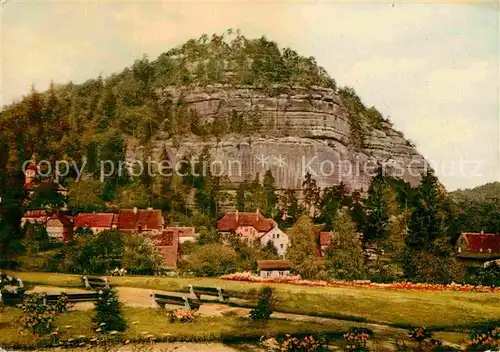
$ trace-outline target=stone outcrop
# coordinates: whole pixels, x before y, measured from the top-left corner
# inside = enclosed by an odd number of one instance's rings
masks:
[[[259,131],[249,132],[244,135],[226,134],[218,138],[184,137],[179,141],[159,138],[148,153],[157,160],[167,151],[173,164],[185,156],[198,154],[206,147],[211,156],[213,171],[222,171],[232,182],[239,183],[249,176],[262,175],[269,168],[276,180],[278,188],[300,189],[305,173],[310,171],[320,187],[336,185],[342,181],[350,188],[367,190],[370,180],[378,166],[382,165],[388,173],[417,185],[425,165],[425,160],[400,132],[394,130],[387,124],[379,130],[363,125],[363,148],[354,148],[351,142],[349,116],[339,96],[331,89],[315,87],[310,89],[275,87],[268,89],[244,86],[213,85],[205,87],[169,87],[160,92],[161,101],[182,102],[190,112],[196,114],[202,123],[208,123],[220,118],[228,118],[236,112],[248,120],[257,118],[262,125]],[[142,146],[130,144],[127,151],[127,159],[144,158]]]

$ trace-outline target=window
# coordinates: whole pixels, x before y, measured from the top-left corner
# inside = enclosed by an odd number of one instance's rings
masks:
[[[283,249],[284,248],[284,244],[280,244],[280,248]]]
[[[279,238],[279,234],[276,234],[276,238]]]

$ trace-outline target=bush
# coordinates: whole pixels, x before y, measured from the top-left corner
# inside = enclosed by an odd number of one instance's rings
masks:
[[[249,314],[250,319],[254,321],[263,321],[268,320],[271,316],[273,312],[273,303],[274,305],[273,296],[273,292],[272,288],[266,286],[262,288],[256,308],[252,309]]]
[[[204,276],[216,276],[231,273],[236,271],[238,267],[238,255],[233,249],[221,244],[209,244],[196,248],[190,256],[186,260],[183,268],[197,275]]]
[[[412,268],[412,279],[421,282],[432,282],[444,284],[448,284],[452,282],[459,283],[464,282],[465,278],[465,267],[453,258],[447,257],[442,257],[435,254],[422,251],[414,255],[409,259],[409,263]]]
[[[55,327],[54,322],[56,314],[68,311],[68,309],[73,306],[68,301],[68,297],[63,295],[57,302],[44,305],[45,293],[35,293],[25,297],[23,302],[22,309],[25,314],[22,318],[21,323],[23,329],[39,334],[47,334],[53,332]]]
[[[283,338],[277,341],[278,345],[277,351],[284,352],[298,352],[296,351],[305,352],[314,352],[329,351],[326,347],[326,339],[322,337],[307,336],[303,337],[295,337],[288,335]]]
[[[368,339],[371,333],[368,329],[360,328],[351,328],[344,336],[346,344],[343,351],[356,352],[369,351],[367,344]]]
[[[195,318],[194,312],[181,309],[177,309],[170,311],[167,313],[169,318],[169,321],[172,323],[178,322],[179,323],[184,323],[193,322]]]
[[[489,327],[477,330],[474,330],[470,335],[470,337],[466,344],[467,344],[467,350],[481,351],[484,350],[498,350],[500,346],[500,327]]]
[[[475,276],[470,280],[472,284],[477,285],[496,287],[500,287],[500,266],[495,263],[492,263],[487,267],[479,270]]]
[[[92,318],[92,320],[98,327],[96,331],[100,332],[121,331],[125,331],[127,327],[126,322],[122,314],[121,305],[117,296],[116,292],[111,289],[104,289],[99,291],[100,295],[99,299],[95,304],[95,314]]]

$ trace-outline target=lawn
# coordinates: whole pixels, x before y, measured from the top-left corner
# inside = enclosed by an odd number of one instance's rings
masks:
[[[437,330],[459,330],[479,324],[495,322],[500,325],[500,293],[459,292],[435,292],[394,290],[365,288],[309,287],[285,284],[269,284],[274,288],[279,300],[277,311],[329,317],[354,321],[379,323],[397,327],[422,326]],[[203,286],[220,287],[231,292],[234,296],[246,298],[255,296],[263,284],[222,280],[215,278],[176,278],[132,276],[128,277],[109,277],[111,285],[153,289],[167,291],[188,291],[188,284]],[[71,287],[81,287],[80,276],[52,273],[18,272],[13,274],[28,282],[44,285]]]
[[[152,308],[138,308],[124,307],[123,311],[129,327],[123,335],[119,335],[123,340],[138,341],[146,341],[150,340],[159,341],[217,341],[230,342],[246,340],[257,341],[263,336],[276,336],[290,334],[324,333],[338,339],[352,324],[340,322],[328,324],[272,319],[267,322],[260,323],[252,322],[247,319],[235,316],[215,317],[199,317],[192,323],[185,324],[169,322],[166,311]],[[0,313],[0,346],[24,348],[50,341],[50,336],[42,337],[25,332],[20,332],[18,321],[23,312],[18,308],[5,307]],[[84,339],[88,340],[98,335],[91,329],[91,318],[94,310],[75,310],[59,315],[54,322],[59,329],[59,335],[62,340],[75,339]]]

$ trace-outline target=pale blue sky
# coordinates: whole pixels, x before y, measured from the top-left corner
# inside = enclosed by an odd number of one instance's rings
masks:
[[[289,46],[306,56],[314,56],[339,84],[353,86],[367,105],[374,105],[415,143],[421,152],[436,165],[437,174],[448,189],[465,188],[500,179],[499,154],[500,147],[499,66],[499,9],[496,3],[478,5],[439,3],[379,2],[375,3],[293,2],[189,2],[180,4],[175,2],[20,2],[9,0],[2,6],[2,103],[6,105],[26,93],[33,82],[39,90],[47,89],[50,80],[63,84],[71,80],[78,83],[101,74],[106,75],[119,71],[146,53],[152,60],[168,49],[203,33],[221,32],[228,28],[239,28],[248,38],[264,35],[284,46]]]

